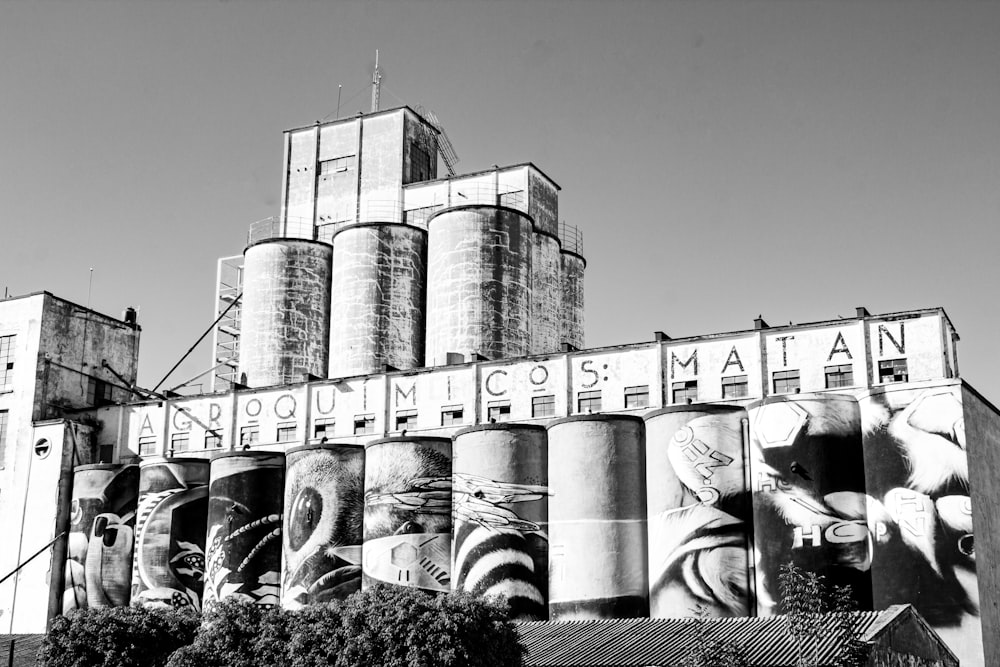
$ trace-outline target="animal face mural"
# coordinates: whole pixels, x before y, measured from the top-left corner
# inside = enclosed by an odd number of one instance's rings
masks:
[[[982,645],[974,536],[962,398],[958,386],[897,390],[891,387],[873,391],[860,401],[864,420],[864,451],[869,504],[869,519],[874,537],[873,590],[876,607],[911,603],[959,656],[963,665],[982,665]]]
[[[699,405],[667,408],[646,416],[647,490],[649,521],[650,617],[668,618],[688,616],[700,610],[712,616],[744,616],[749,614],[750,597],[748,528],[750,503],[744,475],[743,424],[746,412],[739,407]]]
[[[285,459],[282,453],[260,452],[234,452],[216,456],[212,461],[209,495],[205,593],[205,606],[232,597],[260,604],[278,605],[280,585],[281,534]]]
[[[757,614],[762,616],[777,613],[779,567],[789,560],[800,568],[823,575],[831,586],[849,586],[860,609],[872,609],[870,566],[872,561],[871,539],[867,527],[865,485],[859,408],[853,397],[833,394],[775,396],[749,406],[751,445],[750,465],[755,539]]]
[[[414,438],[403,437],[375,441],[366,445],[363,571],[363,587],[382,582],[440,592],[449,591],[451,583],[451,515],[452,493],[451,466],[451,440],[446,438]]]
[[[71,517],[62,612],[66,613],[76,608],[124,606],[129,604],[135,520],[138,499],[139,469],[137,465],[116,466],[112,465],[88,465],[75,468],[71,506]]]
[[[208,498],[209,461],[190,458],[154,458],[140,464],[139,497],[136,524],[136,537],[132,583],[132,603],[145,606],[189,607],[200,611],[205,561],[204,549]]]
[[[547,437],[543,426],[511,425],[490,425],[461,431],[454,440],[453,506],[454,510],[453,589],[481,595],[500,596],[508,602],[512,618],[523,620],[547,620],[548,561],[547,510]]]
[[[295,610],[306,604],[327,602],[343,598],[360,589],[364,501],[364,448],[353,445],[317,445],[289,449],[286,454],[287,459],[284,504],[284,519],[281,602],[284,607]]]

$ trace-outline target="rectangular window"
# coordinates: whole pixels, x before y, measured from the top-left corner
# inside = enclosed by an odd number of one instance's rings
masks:
[[[138,439],[139,453],[140,456],[149,456],[157,454],[157,442],[155,436],[145,436]]]
[[[442,408],[441,415],[441,426],[448,426],[459,425],[463,423],[464,413],[463,406],[446,406]]]
[[[8,426],[9,414],[9,410],[0,410],[0,454],[2,454],[5,443]]]
[[[853,376],[853,369],[851,364],[841,365],[827,366],[825,370],[826,388],[850,387],[854,385]]]
[[[596,413],[601,411],[602,407],[602,399],[600,390],[594,390],[590,391],[582,391],[578,393],[577,408],[577,413]]]
[[[906,359],[897,359],[895,360],[885,360],[879,362],[879,379],[880,383],[895,383],[908,381],[908,369]]]
[[[532,417],[536,418],[551,417],[555,415],[555,404],[554,395],[544,395],[542,396],[536,396],[532,397]]]
[[[488,418],[490,422],[498,422],[509,421],[510,417],[510,402],[506,400],[501,401],[492,401],[488,403]]]
[[[176,433],[171,436],[170,448],[171,448],[173,454],[189,451],[190,447],[190,432],[185,432],[183,433]]]
[[[15,335],[9,335],[5,336],[0,336],[0,391],[12,389],[14,361],[14,347]]]
[[[356,415],[354,421],[354,435],[360,435],[373,434],[375,431],[375,422],[374,415]]]
[[[112,387],[103,380],[89,376],[88,383],[87,404],[91,406],[98,407],[112,403]]]
[[[320,161],[320,176],[328,176],[338,172],[346,172],[350,167],[354,157],[353,155],[349,155],[327,160]]]
[[[429,180],[431,176],[431,165],[429,153],[415,144],[411,144],[410,151],[410,182],[415,182]]]
[[[625,409],[634,409],[645,408],[649,406],[649,389],[648,385],[641,385],[643,386],[626,387],[624,396],[625,398]]]
[[[396,431],[416,429],[417,425],[417,410],[413,409],[407,410],[400,410],[396,412],[395,419]]]
[[[788,371],[775,371],[773,374],[773,385],[775,394],[794,393],[800,388],[800,379],[798,370],[790,370]]]
[[[251,446],[259,442],[259,425],[249,425],[241,428],[240,437],[240,446],[243,447]]]
[[[696,401],[698,397],[697,380],[687,380],[689,381],[676,382],[672,383],[672,402],[675,404],[683,404],[689,401]]]
[[[722,377],[722,399],[734,399],[748,397],[748,375],[741,375],[739,376]]]
[[[314,438],[332,438],[334,434],[335,420],[334,418],[319,418],[314,421]]]
[[[293,422],[279,424],[277,428],[277,442],[282,443],[295,441],[297,432],[297,424]]]
[[[206,431],[205,435],[204,444],[204,449],[213,449],[222,447],[222,434],[218,431]]]

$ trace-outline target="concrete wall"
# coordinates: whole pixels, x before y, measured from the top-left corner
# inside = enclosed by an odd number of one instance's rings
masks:
[[[575,253],[564,250],[561,254],[562,279],[561,284],[562,291],[561,318],[561,341],[569,344],[579,349],[584,347],[585,336],[584,325],[584,278],[586,263],[583,257]]]

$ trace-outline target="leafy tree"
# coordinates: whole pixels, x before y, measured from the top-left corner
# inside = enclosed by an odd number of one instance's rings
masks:
[[[166,667],[256,667],[261,664],[282,667],[287,664],[288,620],[289,613],[277,608],[259,605],[231,598],[213,605],[205,615],[193,643],[176,651],[171,657]]]
[[[707,612],[703,606],[699,606],[696,610],[696,616],[693,621],[696,640],[694,648],[680,663],[678,667],[750,667],[743,647],[731,641],[718,639],[713,637],[707,619]]]
[[[175,650],[191,642],[199,625],[199,618],[191,612],[135,607],[91,608],[73,611],[69,615],[56,618],[43,642],[39,657],[44,667],[162,667]]]

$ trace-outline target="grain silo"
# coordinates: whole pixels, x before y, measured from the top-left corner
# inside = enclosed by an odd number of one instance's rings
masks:
[[[494,359],[522,357],[529,353],[532,280],[532,220],[526,213],[502,206],[473,204],[442,209],[429,218],[426,359],[427,366],[447,363],[449,352]]]
[[[583,243],[582,234],[579,229],[572,225],[560,224],[561,252],[561,342],[565,342],[578,349],[585,347],[584,325],[584,276],[587,262],[583,256]]]
[[[301,380],[305,374],[326,378],[328,367],[332,248],[329,244],[312,240],[315,233],[311,224],[291,227],[289,223],[268,220],[251,226],[250,242],[244,253],[244,270],[239,361],[239,375],[249,387],[273,386]]]
[[[562,340],[562,317],[561,312],[563,295],[562,260],[559,237],[536,228],[532,235],[532,272],[531,283],[532,291],[529,353],[534,354],[545,354],[559,351]]]
[[[552,621],[644,617],[648,615],[647,544],[644,433],[643,420],[637,416],[604,414],[574,416],[553,421],[548,427],[549,453],[549,533],[550,539],[549,614]]]
[[[521,620],[547,620],[548,595],[548,454],[546,429],[540,425],[506,423],[482,425],[461,430],[454,436],[453,451],[454,535],[452,577],[452,589],[482,596],[499,596],[507,602],[512,617]]]
[[[375,222],[341,227],[333,237],[333,255],[329,377],[341,377],[379,372],[385,365],[402,370],[423,366],[424,356],[424,316],[426,281],[427,231],[412,225],[390,222]]]

